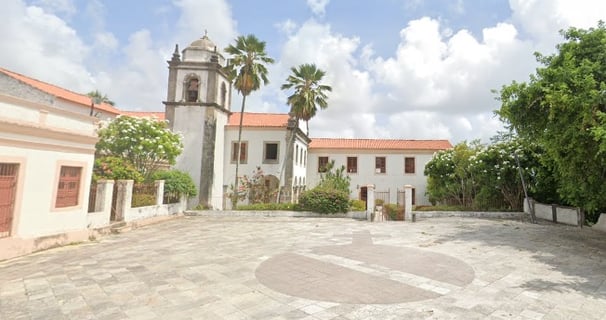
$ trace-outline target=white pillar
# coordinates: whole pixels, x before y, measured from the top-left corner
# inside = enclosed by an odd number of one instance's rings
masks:
[[[367,220],[371,222],[372,216],[373,212],[374,214],[375,204],[375,199],[374,190],[375,186],[374,184],[370,184],[366,186],[367,188],[367,204],[366,202],[367,210],[366,209],[367,216]]]
[[[411,185],[406,185],[404,186],[405,194],[405,203],[404,220],[407,221],[412,222],[412,192],[413,186]]]
[[[157,180],[155,181],[156,193],[156,205],[161,205],[163,204],[164,196],[164,190],[165,180]]]
[[[116,184],[117,184],[116,214],[115,219],[117,221],[128,221],[129,218],[127,213],[131,208],[134,180],[118,180]]]

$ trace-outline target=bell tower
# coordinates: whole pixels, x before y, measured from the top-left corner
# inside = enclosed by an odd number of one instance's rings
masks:
[[[198,196],[188,201],[188,207],[194,207],[200,204],[206,206],[218,209],[223,209],[223,198],[224,128],[227,123],[230,112],[231,94],[231,84],[223,70],[226,60],[217,50],[216,46],[205,33],[203,37],[194,41],[180,53],[177,44],[171,60],[167,61],[169,70],[167,94],[165,104],[165,117],[171,130],[182,134],[184,147],[183,153],[178,157],[175,168],[190,174],[198,189]]]

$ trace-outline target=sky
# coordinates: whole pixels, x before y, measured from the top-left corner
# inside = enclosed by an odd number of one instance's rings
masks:
[[[405,139],[449,139],[453,144],[478,139],[486,142],[505,127],[494,113],[500,106],[494,91],[514,81],[527,81],[538,66],[533,53],[553,54],[557,44],[563,41],[558,31],[571,27],[588,28],[597,26],[597,21],[606,19],[606,0],[592,0],[281,0],[3,0],[0,12],[0,66],[81,93],[98,90],[106,94],[122,110],[163,111],[168,75],[167,63],[177,43],[181,50],[208,31],[208,37],[220,48],[226,48],[239,35],[253,34],[267,44],[267,54],[276,60],[269,68],[269,84],[247,97],[246,112],[288,112],[286,97],[291,93],[280,90],[292,67],[312,62],[327,73],[323,83],[332,86],[327,109],[319,111],[309,124],[311,137]],[[241,98],[234,89],[232,110],[239,111]]]

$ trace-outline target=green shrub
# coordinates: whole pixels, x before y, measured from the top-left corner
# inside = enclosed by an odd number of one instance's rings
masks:
[[[180,194],[185,195],[189,197],[195,196],[197,193],[196,187],[191,177],[187,173],[177,170],[170,170],[166,171],[162,170],[161,171],[157,171],[152,174],[152,180],[164,180],[164,192],[170,194]]]
[[[398,205],[394,204],[387,204],[383,206],[383,208],[384,212],[388,215],[389,219],[390,220],[394,221],[399,220],[401,220],[400,216],[403,217],[403,207],[399,207]]]
[[[133,194],[132,197],[131,207],[136,208],[134,207],[138,207],[151,206],[156,204],[156,198],[154,195],[146,194]]]
[[[383,206],[384,204],[384,200],[382,199],[375,199],[375,206]]]
[[[123,158],[111,156],[106,156],[95,159],[93,171],[93,181],[97,181],[101,179],[114,180],[133,180],[137,183],[141,183],[144,179],[142,174],[138,172],[134,166],[127,160]]]
[[[365,211],[366,209],[366,201],[354,199],[355,200],[350,200],[350,210],[355,211]]]
[[[302,193],[299,199],[299,205],[302,210],[310,211],[320,213],[332,213],[347,212],[349,208],[349,200],[348,195],[346,192],[321,188],[315,188],[310,190],[309,190]]]
[[[292,203],[254,203],[256,204],[240,205],[237,208],[237,210],[258,210],[263,211],[274,210],[278,210],[293,211],[297,210],[297,205]]]

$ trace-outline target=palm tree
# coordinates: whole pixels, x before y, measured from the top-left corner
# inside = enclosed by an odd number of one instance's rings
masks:
[[[307,135],[309,135],[309,120],[315,116],[318,106],[322,109],[327,108],[327,91],[332,91],[331,86],[320,84],[325,72],[317,68],[315,64],[303,64],[296,67],[291,68],[292,74],[288,76],[285,83],[280,87],[283,90],[294,88],[294,92],[287,100],[287,104],[291,106],[290,113],[294,114],[295,121],[297,128],[300,119],[305,120],[307,129]],[[288,148],[280,175],[284,172],[287,160],[287,155],[293,153],[295,134],[294,129],[290,134],[288,144]],[[280,193],[279,191],[277,201],[279,201]]]
[[[238,141],[236,153],[236,170],[234,186],[234,192],[237,193],[238,189],[238,175],[240,159],[242,128],[246,98],[251,92],[259,89],[262,81],[265,85],[269,83],[267,76],[268,72],[266,65],[275,62],[272,58],[268,56],[265,50],[266,43],[261,41],[251,34],[246,36],[240,36],[235,39],[235,45],[229,45],[224,51],[231,55],[229,62],[225,69],[230,80],[236,89],[242,96],[242,101],[238,137]],[[233,197],[234,205],[237,204],[237,197]]]
[[[115,103],[109,99],[107,95],[102,93],[98,90],[94,90],[87,93],[86,95],[91,98],[91,103],[90,116],[93,116],[94,112],[94,104],[106,103],[114,107]]]
[[[331,86],[320,84],[320,82],[326,73],[322,70],[317,68],[315,64],[304,64],[291,68],[292,73],[286,80],[287,82],[280,87],[283,91],[294,87],[295,91],[292,95],[288,97],[287,103],[291,106],[291,112],[294,113],[297,120],[301,119],[306,121],[307,133],[309,136],[309,120],[315,116],[318,108],[325,109],[328,107],[327,101],[328,97],[326,93],[332,91]]]

